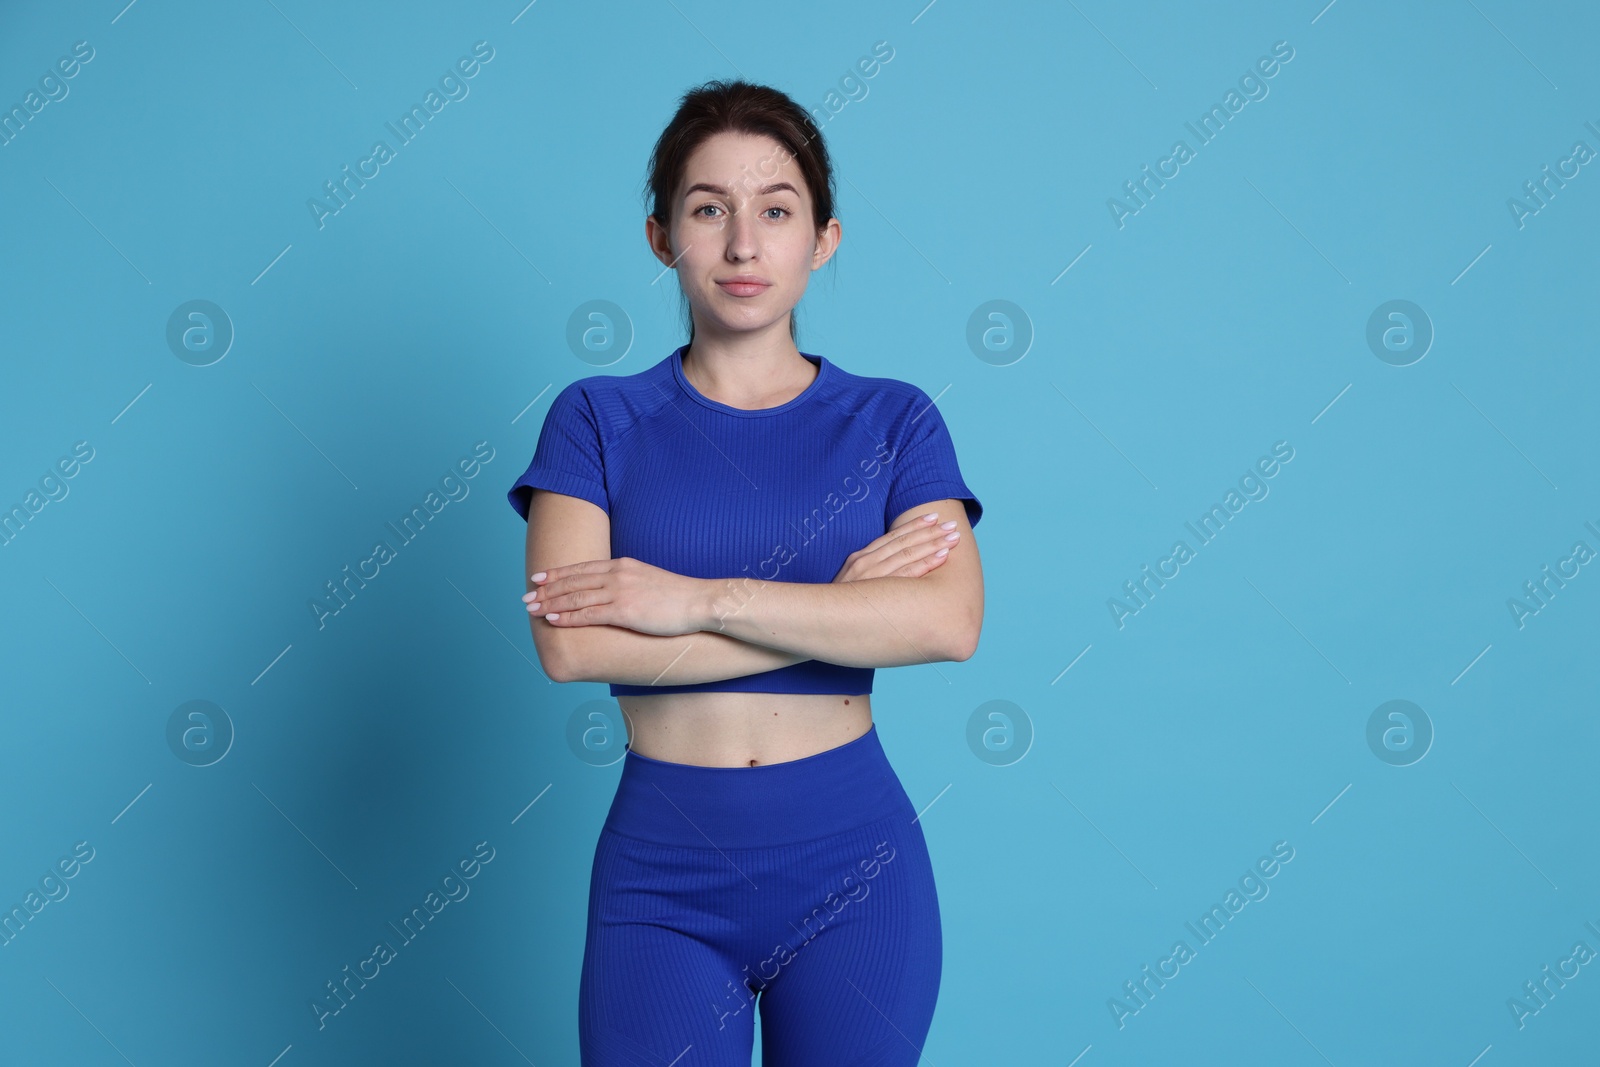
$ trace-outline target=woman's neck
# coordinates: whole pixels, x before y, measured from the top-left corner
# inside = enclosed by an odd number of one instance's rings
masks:
[[[820,368],[801,354],[787,334],[782,345],[768,350],[753,350],[748,347],[728,348],[697,340],[684,349],[680,360],[684,375],[701,395],[732,407],[751,410],[780,406],[802,393],[816,378]]]

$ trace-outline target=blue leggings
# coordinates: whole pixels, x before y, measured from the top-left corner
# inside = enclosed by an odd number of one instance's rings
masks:
[[[941,926],[932,868],[916,813],[880,744],[875,726],[856,740],[803,759],[757,767],[705,767],[654,760],[629,750],[593,862],[579,1000],[582,1067],[750,1067],[756,1009],[761,1014],[762,1067],[911,1067],[918,1063],[937,1000],[942,960]]]

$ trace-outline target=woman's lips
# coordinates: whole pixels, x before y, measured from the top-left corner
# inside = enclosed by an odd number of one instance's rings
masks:
[[[718,285],[732,295],[744,297],[757,295],[770,287],[768,284],[756,282],[724,282],[718,281]]]

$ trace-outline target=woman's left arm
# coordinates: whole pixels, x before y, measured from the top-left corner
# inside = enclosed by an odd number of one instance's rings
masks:
[[[675,633],[709,631],[842,666],[887,667],[968,658],[976,651],[983,618],[982,562],[961,500],[945,498],[905,511],[890,524],[892,528],[933,510],[956,523],[961,539],[940,566],[919,577],[885,577],[825,584],[768,581],[745,578],[694,579],[659,570],[639,587],[625,591],[600,561],[553,569],[542,583],[540,615],[555,611],[554,625],[614,624]]]
[[[733,578],[710,581],[698,613],[700,628],[844,666],[887,667],[969,658],[976,651],[983,618],[982,561],[961,501],[949,499],[914,508],[894,520],[892,527],[930,511],[938,511],[940,520],[955,519],[961,538],[940,567],[918,578],[888,577],[832,584],[815,584]]]

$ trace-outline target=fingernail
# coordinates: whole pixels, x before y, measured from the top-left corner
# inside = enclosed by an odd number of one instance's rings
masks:
[[[547,619],[552,620],[559,618],[559,613],[551,613],[546,616]]]
[[[532,612],[536,612],[540,609],[541,605],[539,602],[535,601],[529,605],[529,610]]]
[[[934,521],[937,517],[937,513],[932,513],[926,514],[921,518],[925,521]]]
[[[544,581],[547,576],[547,572],[541,572],[536,573],[531,576],[531,580],[538,582]]]
[[[951,520],[941,524],[941,528],[948,530],[952,530],[956,528],[957,524],[955,520]]]
[[[947,555],[950,549],[946,548],[938,551],[935,555],[937,557],[942,557]]]
[[[945,536],[944,540],[955,542],[959,537],[959,532],[953,532]]]

